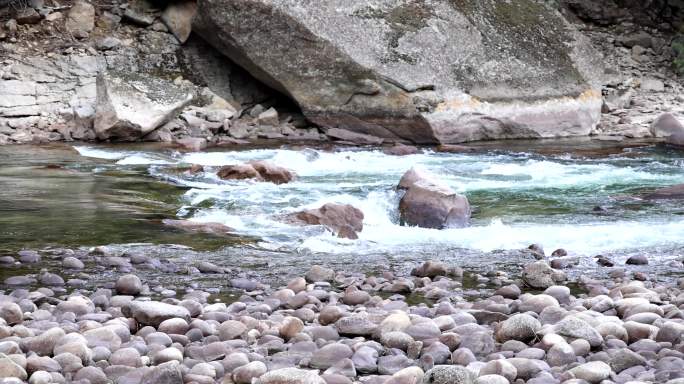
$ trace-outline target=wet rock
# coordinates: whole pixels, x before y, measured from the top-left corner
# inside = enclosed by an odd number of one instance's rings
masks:
[[[585,380],[590,383],[599,383],[604,380],[608,379],[611,373],[611,369],[609,365],[604,362],[600,361],[592,361],[571,369],[570,368],[569,373],[573,374],[577,379]]]
[[[525,266],[523,272],[523,280],[525,284],[533,288],[544,289],[548,288],[554,285],[558,282],[565,280],[565,276],[562,272],[551,268],[546,261],[537,261],[539,262],[532,263]]]
[[[406,172],[399,183],[399,189],[406,189],[406,192],[402,198],[399,207],[401,224],[406,225],[438,229],[467,227],[471,212],[467,198],[454,192],[451,188],[437,181],[435,177],[424,171],[414,168]]]
[[[684,184],[679,184],[681,185],[676,185],[656,190],[655,192],[645,195],[643,199],[651,200],[684,199]]]
[[[32,264],[37,263],[41,261],[41,257],[40,256],[36,251],[27,250],[23,250],[19,252],[18,253],[19,257],[19,261],[24,264]]]
[[[287,183],[293,180],[295,175],[285,168],[277,166],[265,161],[254,161],[243,164],[224,166],[217,173],[218,177],[225,180],[237,180],[252,179],[256,181],[264,181],[271,182],[275,184],[282,184]]]
[[[0,354],[0,379],[9,378],[16,378],[21,381],[25,381],[28,377],[27,373],[24,368],[23,368],[11,359],[5,354]]]
[[[60,276],[53,273],[45,272],[40,274],[39,278],[39,282],[44,285],[53,287],[58,286],[62,286],[65,284],[64,279]]]
[[[508,382],[513,382],[517,376],[517,370],[515,366],[505,360],[501,359],[502,360],[493,360],[488,362],[480,369],[479,374],[480,376],[487,375],[496,375],[503,376]]]
[[[156,327],[164,321],[173,318],[180,318],[189,321],[190,315],[187,309],[183,307],[154,301],[145,302],[141,301],[132,301],[129,306],[131,314],[137,321],[144,325],[148,325]]]
[[[69,257],[64,258],[63,262],[62,263],[63,267],[69,269],[82,269],[85,267],[84,263],[80,260],[74,257],[69,256]]]
[[[633,255],[628,258],[626,262],[627,265],[647,265],[648,263],[648,259],[646,256],[642,255]]]
[[[97,76],[97,96],[95,110],[94,128],[98,138],[123,141],[130,141],[139,139],[176,117],[178,113],[194,99],[194,94],[189,89],[177,86],[165,80],[149,76],[145,76],[132,73],[121,73],[111,72]]]
[[[211,274],[219,274],[224,272],[224,269],[212,263],[205,261],[200,261],[200,262],[196,264],[197,269],[202,273]]]
[[[429,260],[424,263],[419,267],[412,270],[411,274],[414,276],[434,278],[438,276],[446,276],[448,273],[448,267],[443,263],[436,261]]]
[[[498,341],[502,343],[511,340],[516,340],[526,342],[534,338],[537,332],[541,327],[540,322],[532,316],[525,314],[517,314],[501,323],[496,334]]]
[[[231,340],[239,337],[247,331],[247,326],[239,321],[229,320],[222,323],[218,328],[220,340]]]
[[[475,382],[475,378],[471,371],[470,371],[464,367],[444,365],[439,365],[425,372],[422,383],[425,384],[472,384]]]
[[[323,225],[337,236],[342,238],[357,239],[358,237],[357,233],[362,231],[364,215],[362,211],[348,204],[340,204],[328,203],[317,209],[311,209],[296,213],[290,217],[293,221],[311,225]]]
[[[188,151],[197,152],[204,150],[208,147],[208,143],[206,138],[198,137],[186,137],[175,140],[175,143],[179,146],[184,150]]]
[[[553,326],[554,332],[560,335],[575,339],[582,339],[587,341],[591,347],[599,347],[603,342],[603,338],[598,331],[586,322],[577,317],[571,317],[567,317]]]
[[[143,288],[142,281],[135,275],[129,274],[120,277],[116,283],[115,288],[118,294],[125,295],[130,295],[135,296],[139,295]]]

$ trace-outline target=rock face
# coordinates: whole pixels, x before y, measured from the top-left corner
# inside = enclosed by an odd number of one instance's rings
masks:
[[[431,175],[415,168],[408,171],[402,178],[399,184],[398,189],[406,189],[406,192],[402,198],[399,207],[401,224],[429,228],[440,229],[449,228],[458,228],[467,226],[471,212],[469,203],[466,197],[458,194],[449,187],[439,182]]]
[[[587,135],[598,123],[602,103],[597,81],[592,74],[599,73],[598,58],[588,43],[558,12],[533,0],[503,2],[494,0],[478,1],[402,1],[398,0],[354,2],[337,0],[311,2],[300,0],[207,0],[199,2],[192,28],[218,49],[263,82],[294,99],[309,119],[325,128],[339,128],[386,138],[400,138],[419,143],[452,143],[485,139]]]
[[[94,130],[99,139],[110,139],[122,141],[132,141],[141,138],[175,117],[193,100],[194,96],[189,89],[177,86],[167,81],[149,76],[138,75],[131,73],[122,74],[114,72],[97,76],[97,98],[95,110]]]
[[[362,211],[350,205],[328,203],[317,209],[311,209],[296,213],[290,217],[292,220],[311,225],[323,225],[339,237],[343,238],[356,239],[358,238],[357,232],[361,232],[363,228],[363,223],[364,215]]]

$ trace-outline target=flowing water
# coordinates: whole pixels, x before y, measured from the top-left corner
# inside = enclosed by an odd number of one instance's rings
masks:
[[[222,249],[213,256],[240,255],[242,259],[261,251],[251,262],[273,263],[272,255],[288,255],[290,260],[372,263],[459,254],[478,262],[500,262],[508,252],[539,242],[548,253],[561,246],[574,255],[590,257],[601,253],[621,258],[640,252],[665,260],[684,255],[684,209],[679,202],[648,202],[638,196],[660,187],[684,182],[684,156],[678,152],[654,146],[623,148],[607,143],[566,141],[562,142],[516,142],[505,147],[489,143],[476,153],[450,154],[426,150],[421,154],[398,157],[387,155],[376,149],[337,149],[333,151],[313,148],[229,150],[221,149],[197,153],[183,153],[172,149],[146,146],[0,147],[0,187],[4,196],[0,202],[0,248],[13,249],[50,245],[87,245],[140,242],[188,244],[196,249]],[[403,173],[415,165],[428,170],[469,199],[474,211],[470,228],[436,230],[399,226],[397,206],[401,195],[394,189]],[[365,212],[364,227],[359,240],[338,239],[322,228],[287,225],[278,218],[284,214],[318,206],[328,202],[349,203]],[[221,166],[257,159],[268,160],[297,173],[297,181],[283,185],[245,181],[222,181],[214,173]],[[236,237],[229,239],[183,233],[160,224],[162,218],[179,218],[202,222],[219,222],[234,228]],[[178,169],[193,164],[202,164],[206,172],[194,176]]]

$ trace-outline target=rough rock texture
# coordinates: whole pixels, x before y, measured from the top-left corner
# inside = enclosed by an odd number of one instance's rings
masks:
[[[337,236],[342,238],[357,239],[358,237],[357,232],[362,232],[364,215],[362,211],[348,204],[340,204],[328,203],[319,208],[302,211],[290,216],[291,220],[311,225],[323,225]]]
[[[111,72],[97,76],[97,96],[95,110],[94,128],[98,138],[131,141],[139,139],[176,117],[193,99],[194,95],[190,89],[176,86],[172,83],[158,78],[127,73]]]
[[[439,229],[464,227],[468,225],[471,212],[469,203],[466,197],[458,194],[449,187],[437,181],[435,177],[424,171],[416,169],[410,169],[401,179],[398,188],[407,190],[400,202],[399,209],[401,223],[405,225]]]
[[[341,128],[388,138],[401,138],[421,143],[458,142],[481,139],[586,135],[595,127],[600,116],[601,99],[594,76],[601,73],[596,54],[576,30],[556,11],[533,0],[510,2],[488,1],[406,0],[359,2],[328,0],[311,3],[300,0],[254,1],[205,0],[199,2],[193,28],[208,41],[263,82],[291,97],[299,104],[308,118],[324,127]]]
[[[262,181],[271,182],[275,184],[283,184],[294,180],[295,174],[283,167],[281,167],[266,161],[252,161],[244,164],[231,165],[220,168],[216,175],[223,180],[237,180],[252,179],[256,181]]]

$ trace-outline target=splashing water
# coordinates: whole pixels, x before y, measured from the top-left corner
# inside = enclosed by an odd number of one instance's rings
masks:
[[[544,156],[520,153],[452,154],[430,152],[400,157],[386,155],[378,150],[362,150],[331,152],[310,149],[302,150],[267,149],[194,153],[127,151],[76,146],[80,155],[113,161],[115,167],[147,167],[150,175],[163,181],[187,187],[178,210],[179,217],[201,222],[219,222],[234,228],[238,233],[262,237],[262,243],[310,252],[334,253],[341,252],[362,254],[371,252],[406,253],[445,248],[465,248],[485,251],[522,248],[534,243],[542,244],[547,251],[561,247],[583,255],[666,246],[684,246],[684,210],[674,203],[644,202],[634,196],[655,188],[684,182],[684,171],[681,158],[647,149],[639,156],[614,156],[597,159],[576,158],[571,156]],[[403,173],[415,165],[428,169],[457,191],[466,195],[475,209],[471,228],[438,230],[399,226],[397,208],[400,197],[395,187]],[[306,228],[285,224],[277,219],[282,214],[320,206],[329,202],[349,203],[365,212],[364,228],[356,241],[336,238],[319,228]],[[296,172],[298,176],[294,182],[282,185],[249,181],[223,181],[214,175],[219,166],[242,163],[251,160],[267,160]],[[203,164],[206,172],[200,175],[173,172],[173,166]]]

